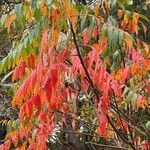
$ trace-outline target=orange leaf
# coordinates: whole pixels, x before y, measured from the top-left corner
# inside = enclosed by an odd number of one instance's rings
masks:
[[[135,103],[137,108],[141,108],[145,109],[146,106],[148,106],[148,102],[146,98],[146,97],[139,95],[136,101],[136,103]]]
[[[139,68],[138,70],[138,65],[136,64],[132,64],[131,69],[131,74],[134,75],[138,72]]]
[[[127,35],[125,35],[125,39],[124,39],[127,45],[127,48],[130,49],[131,49],[133,42],[131,38]]]
[[[25,108],[26,106],[24,103],[21,107],[19,114],[19,120],[21,121],[24,116],[25,112]]]
[[[131,34],[135,32],[135,28],[136,26],[132,20],[130,20],[129,23],[128,27]]]
[[[35,58],[31,53],[28,57],[28,66],[33,69],[34,69],[35,65]]]

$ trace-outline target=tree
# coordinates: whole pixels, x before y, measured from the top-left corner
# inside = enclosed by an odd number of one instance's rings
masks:
[[[12,85],[11,89],[14,94],[11,105],[19,110],[17,119],[8,121],[7,126],[7,134],[5,140],[0,149],[47,149],[48,146],[53,146],[56,141],[62,148],[71,149],[97,149],[101,147],[116,149],[149,149],[150,145],[149,143],[150,135],[149,131],[150,125],[148,116],[149,112],[149,100],[150,86],[149,77],[150,63],[149,58],[150,54],[149,50],[149,46],[146,42],[141,40],[139,32],[142,30],[146,36],[147,29],[143,21],[149,21],[147,17],[141,14],[127,10],[132,5],[133,1],[129,0],[124,1],[120,0],[114,1],[108,0],[98,2],[94,1],[90,7],[80,4],[76,4],[67,0],[57,0],[53,1],[43,0],[27,0],[14,3],[9,11],[3,14],[1,18],[1,29],[7,29],[7,33],[17,28],[21,28],[22,34],[21,38],[14,39],[12,49],[8,55],[0,62],[0,73],[5,73],[11,71],[3,78],[6,79],[12,75]]]

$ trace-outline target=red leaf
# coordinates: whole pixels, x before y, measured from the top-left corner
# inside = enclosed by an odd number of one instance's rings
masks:
[[[107,100],[108,98],[108,94],[110,81],[110,78],[107,78],[107,81],[104,83],[102,84],[104,84],[103,95],[104,100]]]
[[[114,92],[116,97],[121,98],[121,89],[117,81],[113,80],[112,82],[111,80],[111,88],[112,88]]]
[[[55,89],[57,84],[58,78],[58,68],[55,64],[55,66],[51,67],[50,72],[51,82],[53,89]]]
[[[19,67],[21,77],[22,76],[26,75],[25,74],[25,69],[26,65],[24,61],[25,60],[21,60]]]
[[[62,112],[66,113],[68,109],[68,107],[66,103],[63,103],[61,107],[62,111]]]
[[[86,28],[83,33],[83,41],[84,45],[87,45],[89,41],[88,36],[88,32]]]
[[[55,59],[54,54],[53,56],[54,48],[52,46],[50,49],[49,47],[48,56],[49,54],[50,65],[52,65]]]
[[[97,129],[98,134],[99,134],[104,137],[106,137],[107,133],[106,135],[106,130],[107,122],[106,117],[102,111],[101,114],[98,115],[98,119],[99,127]]]
[[[52,89],[45,89],[45,94],[48,101],[49,102],[50,102],[52,94]]]
[[[33,70],[31,75],[30,76],[31,80],[30,83],[30,87],[31,89],[30,90],[34,92],[34,91],[36,84],[37,73],[36,70]]]
[[[42,83],[44,71],[43,68],[43,65],[41,61],[40,63],[38,63],[37,70],[37,74],[38,74],[37,78],[37,82],[40,86]]]
[[[62,130],[63,128],[66,123],[66,121],[64,117],[61,119],[61,126]]]
[[[97,83],[98,83],[98,87],[101,91],[103,85],[104,79],[104,69],[101,65],[98,75],[99,77]]]
[[[39,95],[38,94],[33,97],[35,106],[37,107],[37,111],[36,114],[38,117],[41,111],[41,100]]]
[[[27,101],[26,104],[26,111],[25,109],[26,113],[26,116],[27,120],[30,120],[33,114],[34,105],[33,104],[33,100],[31,99]]]
[[[19,135],[22,141],[26,136],[27,134],[27,132],[25,129],[21,129]]]
[[[95,38],[98,36],[98,31],[99,33],[98,28],[99,30],[98,26],[95,26],[92,33],[92,37]]]
[[[18,141],[18,136],[16,135],[14,135],[12,139],[12,141],[15,147],[17,147]]]
[[[143,108],[144,109],[147,105],[148,107],[148,100],[146,99],[147,98],[141,95],[139,95],[135,103],[137,108]]]
[[[0,150],[5,150],[4,144],[1,144],[0,146]]]
[[[120,127],[125,131],[127,131],[128,127],[127,123],[123,120],[119,118],[120,119],[117,119],[116,123],[116,127]]]
[[[71,124],[73,129],[75,130],[76,128],[76,123],[74,119]]]
[[[51,89],[51,78],[49,77],[47,77],[45,81],[44,88],[45,89]]]
[[[129,67],[127,67],[123,70],[122,79],[122,80],[124,84],[126,80],[127,80],[129,76]]]
[[[47,77],[44,85],[44,89],[46,97],[48,101],[49,103],[52,95],[51,79],[50,77]]]
[[[56,59],[58,63],[63,63],[67,58],[69,54],[68,50],[66,49],[62,51],[57,55]]]
[[[150,148],[150,141],[143,141],[145,142],[140,145],[140,146],[142,149],[143,150],[149,150]]]
[[[11,141],[10,140],[6,140],[4,144],[5,150],[9,150],[10,149]],[[0,149],[1,150],[1,147]]]
[[[12,82],[17,81],[19,79],[20,73],[19,68],[17,66],[14,70],[12,77]]]
[[[25,95],[28,94],[31,89],[30,88],[30,82],[31,80],[30,75],[24,82],[22,86],[23,89],[22,90],[21,94]]]
[[[24,61],[22,59],[19,65],[19,66],[16,67],[12,76],[12,82],[13,82],[19,79],[19,78],[24,76],[25,74],[25,69],[26,65]]]
[[[150,93],[150,82],[146,84],[146,87],[145,87],[149,95]]]
[[[127,23],[126,21],[122,21],[121,25],[123,30],[125,30]]]
[[[43,123],[47,122],[47,114],[44,112],[40,114],[38,118],[40,119],[41,123]]]

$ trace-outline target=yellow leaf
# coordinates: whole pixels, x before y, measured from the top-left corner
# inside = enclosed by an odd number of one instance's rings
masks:
[[[16,19],[16,14],[15,13],[11,15],[8,15],[4,23],[4,27],[7,28],[7,32],[9,33],[10,32],[10,28],[12,21]]]
[[[96,17],[100,16],[98,15],[99,11],[99,5],[96,5],[94,8],[94,12]]]
[[[50,47],[52,47],[56,45],[58,40],[59,34],[58,30],[56,29],[52,29],[50,40]]]
[[[67,17],[71,22],[73,26],[74,29],[77,21],[77,12],[75,8],[74,9],[74,5],[69,3],[68,0],[64,0],[63,3],[64,8],[66,12],[65,15],[66,13]]]
[[[28,11],[26,13],[26,17],[28,22],[31,23],[32,21],[33,16],[29,8],[25,11]]]
[[[43,16],[46,16],[47,10],[47,5],[46,7],[45,2],[46,1],[42,0],[40,6],[40,10]]]
[[[128,48],[130,49],[132,46],[133,42],[131,38],[130,39],[129,35],[125,34],[125,41],[127,45]]]

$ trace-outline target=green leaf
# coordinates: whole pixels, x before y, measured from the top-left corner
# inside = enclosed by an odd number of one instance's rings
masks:
[[[47,6],[50,5],[51,5],[52,1],[53,0],[45,0]]]
[[[140,17],[145,20],[149,22],[149,21],[148,17],[142,14],[140,14]]]
[[[22,14],[22,4],[17,4],[14,6],[14,10],[16,14],[18,21],[19,19]]]
[[[119,0],[117,0],[117,2],[119,6],[120,7],[122,7],[120,8],[124,10],[125,8],[125,1]]]
[[[111,16],[109,16],[107,20],[107,23],[113,26],[116,26],[117,22],[116,19]]]
[[[80,28],[80,32],[81,31],[84,29],[86,21],[87,16],[84,16],[81,22]]]
[[[79,12],[83,11],[84,7],[84,6],[80,4],[76,4],[77,11]]]
[[[114,28],[113,27],[109,27],[107,31],[108,33],[108,43],[110,50],[112,47],[112,43],[114,31]]]
[[[91,41],[92,33],[95,23],[95,18],[93,17],[90,23],[89,28],[89,32],[88,37],[89,35],[89,41]]]
[[[146,128],[150,129],[150,122],[149,120],[146,124]]]
[[[100,37],[105,37],[106,35],[107,33],[108,35],[108,27],[107,29],[106,25],[103,25],[101,29],[101,32]]]
[[[40,10],[38,9],[34,9],[34,16],[35,18],[38,22],[41,21],[42,17],[41,13],[40,15]]]
[[[2,14],[0,26],[4,26],[3,25],[7,16],[7,14],[4,14],[3,16]]]
[[[127,102],[131,102],[133,104],[137,98],[137,94],[133,91],[131,91],[133,90],[129,91],[127,98]]]
[[[119,34],[118,30],[116,29],[115,28],[112,40],[112,48],[114,51],[118,48]]]
[[[120,52],[118,50],[114,52],[116,53],[113,54],[113,59],[116,59],[120,54]]]
[[[123,97],[128,93],[130,89],[126,86],[124,89],[123,93]]]
[[[112,8],[116,6],[116,4],[117,0],[112,0],[114,1],[111,0],[111,4]]]
[[[133,4],[133,0],[126,0],[126,4],[128,5],[132,5]]]
[[[19,124],[18,118],[17,120],[13,121],[11,125],[11,127],[14,127],[12,128],[16,130],[17,128],[18,130]]]
[[[124,34],[121,30],[119,33],[119,46],[122,47],[124,39]]]
[[[0,61],[0,75],[2,72],[2,61]]]

